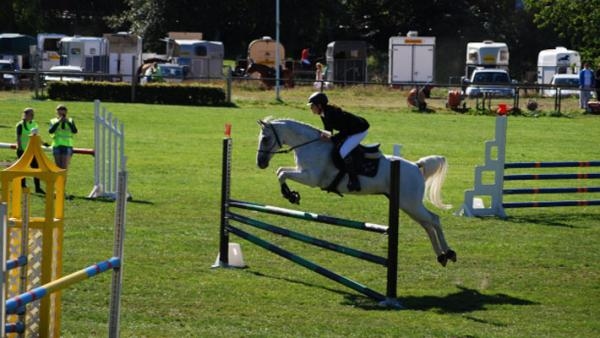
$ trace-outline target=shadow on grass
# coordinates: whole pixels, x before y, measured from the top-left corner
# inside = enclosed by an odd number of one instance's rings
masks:
[[[579,213],[557,214],[553,213],[549,214],[540,213],[535,215],[519,216],[510,216],[505,220],[515,223],[526,223],[547,226],[573,228],[589,228],[589,225],[581,225],[584,224],[595,224],[598,218],[598,214],[590,213]]]
[[[474,289],[470,289],[462,286],[456,286],[460,291],[443,296],[409,296],[398,298],[405,310],[422,311],[434,311],[441,314],[463,313],[484,310],[490,305],[535,305],[539,303],[502,294],[486,295]],[[259,272],[251,271],[246,271],[259,277],[272,278],[306,286],[318,288],[344,296],[344,300],[341,305],[347,305],[367,310],[390,311],[395,311],[395,309],[387,308],[380,306],[378,302],[368,297],[354,293],[305,282],[293,279],[268,275]],[[473,317],[465,316],[465,318],[476,321],[482,322],[482,320]]]

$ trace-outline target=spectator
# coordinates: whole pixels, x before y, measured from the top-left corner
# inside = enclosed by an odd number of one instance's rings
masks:
[[[594,81],[595,83],[594,74],[590,68],[589,63],[585,61],[584,68],[580,71],[579,75],[580,85],[580,108],[584,109],[589,112],[588,102],[591,98],[591,89],[595,88]]]
[[[595,73],[595,84],[596,100],[599,101],[600,101],[600,66],[599,64],[598,68]]]
[[[67,170],[73,153],[73,135],[78,132],[75,123],[72,118],[67,118],[67,108],[63,104],[56,107],[57,117],[51,119],[49,132],[53,139],[52,145],[55,162],[57,166]]]
[[[16,127],[16,131],[17,151],[16,149],[17,158],[19,158],[23,155],[24,151],[29,143],[30,135],[34,134],[38,132],[38,124],[34,120],[34,108],[25,108],[23,112],[22,120],[17,123]],[[34,177],[35,192],[37,193],[44,194],[45,192],[41,187],[39,178]],[[35,158],[33,158],[31,164],[31,168],[38,168],[38,164]],[[26,180],[24,177],[21,182],[21,187],[26,187]]]

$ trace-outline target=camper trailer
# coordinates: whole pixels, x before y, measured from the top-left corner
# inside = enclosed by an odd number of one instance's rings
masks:
[[[63,37],[59,43],[59,48],[61,56],[61,65],[79,66],[86,72],[90,73],[93,72],[108,73],[108,44],[106,38],[92,37],[72,36],[74,37]]]
[[[28,69],[32,68],[32,49],[35,49],[36,43],[35,38],[32,36],[14,33],[4,33],[0,35],[0,60],[7,60],[12,61],[13,65],[16,69]]]
[[[537,70],[537,82],[540,84],[550,84],[554,74],[576,74],[579,72],[581,65],[581,61],[580,54],[576,51],[568,49],[564,47],[557,47],[554,49],[548,49],[540,51],[538,55]]]
[[[139,36],[127,33],[120,32],[120,33],[111,34],[109,33],[103,35],[108,44],[108,72],[111,74],[118,74],[122,75],[122,80],[131,84],[132,76],[141,64],[142,60],[142,38]]]
[[[65,34],[45,33],[41,33],[37,35],[37,53],[39,53],[39,65],[40,69],[44,71],[48,70],[52,67],[60,65],[60,58],[59,43],[62,38],[67,36]]]
[[[325,75],[326,81],[346,84],[355,84],[367,81],[367,44],[363,41],[335,41],[329,43],[327,47],[326,54],[327,70]]]
[[[409,31],[406,36],[398,36],[390,37],[389,42],[389,84],[395,84],[413,82],[425,83],[434,81],[434,66],[435,44],[435,37],[420,37],[416,31]]]
[[[465,78],[470,78],[471,73],[477,68],[499,68],[508,70],[509,62],[509,52],[507,44],[502,42],[496,42],[488,40],[481,42],[470,42],[467,44],[466,55],[466,59]]]
[[[277,41],[268,36],[265,36],[260,39],[253,40],[248,47],[248,63],[254,63],[261,64],[272,68],[276,68]],[[279,42],[279,63],[281,67],[285,67],[285,50],[282,44]]]

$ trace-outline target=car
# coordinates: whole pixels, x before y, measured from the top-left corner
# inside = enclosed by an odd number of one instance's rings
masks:
[[[556,97],[557,88],[560,88],[560,96],[565,97],[574,96],[579,97],[580,92],[579,87],[580,82],[578,74],[555,74],[552,78],[550,84],[557,87],[550,89],[544,89],[542,93],[546,97]]]
[[[469,97],[481,97],[485,96],[502,97],[513,97],[515,94],[514,81],[511,81],[510,77],[507,71],[503,69],[487,68],[474,69],[471,78],[472,79],[463,81],[466,87],[465,91],[465,95]]]
[[[84,81],[83,75],[79,76],[75,73],[83,73],[82,67],[77,66],[65,65],[60,66],[54,66],[50,68],[48,73],[43,77],[46,82],[58,81],[73,82],[79,82]]]
[[[3,73],[1,76],[0,87],[4,89],[7,89],[14,88],[16,85],[17,78],[15,74],[13,74]],[[14,63],[10,60],[0,60],[0,71],[5,71],[12,72],[16,70]]]
[[[188,68],[185,66],[177,64],[165,63],[158,63],[156,67],[157,71],[152,74],[151,78],[153,82],[182,82],[185,78],[188,72]]]

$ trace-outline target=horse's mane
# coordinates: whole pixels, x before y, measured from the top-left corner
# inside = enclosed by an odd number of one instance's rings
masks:
[[[289,118],[275,118],[271,116],[267,116],[263,121],[268,123],[275,124],[289,124],[298,126],[297,130],[301,130],[304,134],[313,134],[315,133],[320,134],[321,130],[307,123],[299,121]],[[314,136],[310,135],[308,136]]]

